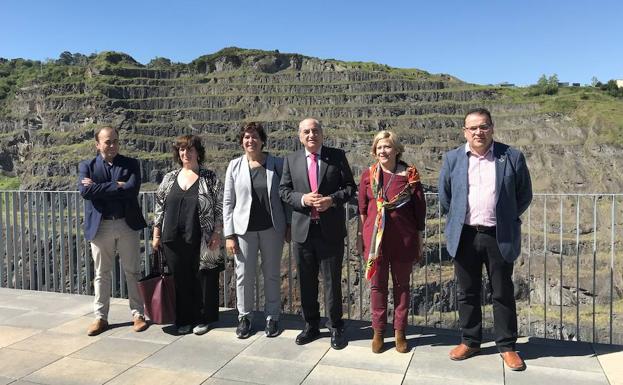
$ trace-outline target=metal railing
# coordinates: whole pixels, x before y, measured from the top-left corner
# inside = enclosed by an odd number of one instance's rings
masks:
[[[532,204],[523,217],[523,241],[522,254],[515,265],[514,277],[521,334],[550,338],[612,343],[623,343],[623,285],[621,257],[623,250],[618,234],[623,227],[622,194],[535,194]],[[84,237],[82,229],[84,202],[77,191],[0,191],[0,287],[92,295],[93,270],[90,246]],[[456,288],[451,258],[447,254],[443,232],[444,221],[436,194],[427,193],[427,216],[425,232],[425,258],[413,269],[411,285],[410,323],[420,325],[457,328]],[[369,286],[363,277],[363,261],[353,250],[357,208],[349,206],[344,209],[350,231],[345,241],[344,292],[344,314],[349,319],[369,320]],[[282,294],[284,312],[294,313],[300,310],[297,279],[291,249],[286,243],[283,256],[282,275],[286,288]],[[222,276],[223,305],[233,307],[235,303],[233,265],[230,260]],[[482,308],[485,328],[492,328],[492,309],[487,279],[483,283]],[[141,233],[142,266],[147,275],[150,270],[150,231],[146,228]],[[117,262],[113,272],[113,296],[126,297],[124,277]],[[149,220],[153,212],[154,193],[144,191],[139,197],[144,215]],[[262,290],[256,290],[256,309],[263,305]],[[256,286],[261,287],[261,272],[258,268]]]

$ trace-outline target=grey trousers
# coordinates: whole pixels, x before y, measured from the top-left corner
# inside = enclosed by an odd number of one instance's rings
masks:
[[[107,320],[110,305],[112,270],[117,251],[125,276],[127,285],[130,309],[133,317],[143,314],[144,306],[138,292],[137,281],[141,278],[140,255],[139,233],[128,226],[124,218],[115,220],[102,220],[95,237],[91,242],[92,256],[95,270],[94,285],[95,296],[94,301],[94,308],[95,318]]]
[[[235,255],[235,270],[237,277],[236,281],[237,307],[239,314],[239,318],[246,317],[251,318],[255,302],[255,291],[256,273],[258,258],[258,250],[261,254],[262,261],[261,266],[264,279],[265,313],[266,319],[278,320],[281,306],[280,291],[280,268],[284,238],[284,234],[277,233],[273,227],[267,230],[247,232],[243,235],[237,235],[240,252]]]

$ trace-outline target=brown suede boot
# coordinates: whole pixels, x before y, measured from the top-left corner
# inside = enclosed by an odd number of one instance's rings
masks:
[[[405,333],[404,330],[395,330],[395,336],[396,350],[401,353],[408,353],[409,351],[408,345],[405,337]]]
[[[372,343],[372,352],[377,354],[382,352],[383,347],[384,343],[384,331],[382,330],[376,330],[375,328]]]

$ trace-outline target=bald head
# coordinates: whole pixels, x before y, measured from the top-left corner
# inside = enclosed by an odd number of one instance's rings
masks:
[[[320,123],[318,120],[311,118],[307,118],[299,123],[299,138],[304,147],[310,152],[317,152],[320,148],[322,146],[323,140],[322,128]]]

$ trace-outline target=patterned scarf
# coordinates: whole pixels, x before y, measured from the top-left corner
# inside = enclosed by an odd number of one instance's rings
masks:
[[[393,210],[401,206],[409,201],[415,189],[415,185],[420,181],[420,176],[415,166],[408,166],[402,162],[407,168],[406,173],[407,179],[407,183],[400,193],[387,201],[384,196],[382,176],[383,172],[378,162],[370,166],[370,180],[373,196],[376,202],[377,208],[377,214],[375,220],[370,244],[370,248],[366,265],[366,279],[371,280],[376,271],[376,263],[385,225],[385,210]]]

